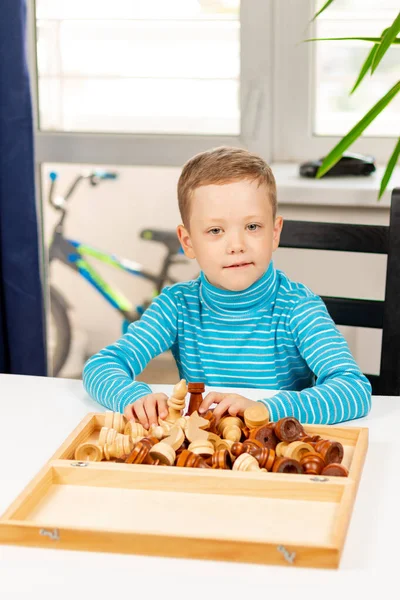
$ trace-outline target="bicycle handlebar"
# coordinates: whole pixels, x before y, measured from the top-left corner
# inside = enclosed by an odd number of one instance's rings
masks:
[[[97,169],[96,170],[83,174],[78,175],[72,183],[65,195],[54,199],[54,194],[56,182],[59,173],[53,171],[49,173],[50,183],[48,199],[51,206],[59,210],[65,211],[64,204],[73,193],[81,181],[87,178],[92,186],[98,185],[103,180],[116,180],[119,173]]]

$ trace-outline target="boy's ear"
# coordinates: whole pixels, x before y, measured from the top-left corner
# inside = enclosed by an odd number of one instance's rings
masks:
[[[183,224],[177,226],[177,235],[180,242],[183,250],[185,254],[188,258],[192,259],[196,258],[192,245],[191,239],[189,233]]]
[[[283,225],[283,219],[281,216],[277,216],[275,220],[273,232],[273,252],[279,247],[280,237]]]

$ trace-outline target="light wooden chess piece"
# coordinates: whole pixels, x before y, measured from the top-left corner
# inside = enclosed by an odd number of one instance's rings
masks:
[[[208,440],[199,439],[189,443],[188,450],[194,453],[199,455],[204,458],[208,458],[214,454],[214,446],[212,442]]]
[[[133,420],[129,420],[125,426],[124,433],[125,435],[129,435],[133,440],[141,436],[141,437],[145,437],[149,432],[145,429],[141,423],[137,422],[132,419]]]
[[[218,431],[224,439],[229,440],[233,442],[239,442],[242,436],[243,422],[240,418],[230,416],[222,418],[217,427]]]
[[[107,410],[105,413],[105,427],[116,429],[117,433],[123,433],[124,431],[126,420],[123,414]]]
[[[173,388],[172,396],[167,400],[168,411],[168,415],[165,420],[170,423],[174,424],[182,415],[186,404],[185,399],[188,389],[185,379],[181,379]]]
[[[164,438],[163,442],[169,444],[176,452],[180,448],[185,440],[185,434],[181,428],[177,424],[169,430],[169,435],[165,438]]]
[[[100,462],[103,458],[103,448],[96,444],[87,442],[81,444],[76,448],[74,458],[78,461],[89,461]]]
[[[186,438],[191,442],[192,442],[198,439],[208,440],[209,432],[204,429],[209,427],[209,421],[203,418],[198,415],[197,410],[190,415],[190,416],[187,422],[186,431],[185,429]]]
[[[118,434],[117,431],[111,428],[106,427],[102,427],[100,431],[99,437],[98,440],[98,445],[102,448],[103,448],[105,444],[111,444]]]
[[[232,470],[239,471],[266,471],[266,469],[260,467],[256,458],[247,453],[244,453],[237,457],[233,465]]]
[[[159,460],[159,465],[166,465],[170,466],[174,465],[176,455],[175,451],[172,446],[162,441],[156,444],[151,448],[150,452],[150,456],[155,460]]]
[[[257,402],[254,406],[248,407],[244,412],[244,419],[246,426],[250,429],[258,427],[264,425],[269,422],[269,412],[266,406],[262,402]]]
[[[115,458],[119,459],[126,455],[129,455],[132,450],[134,445],[132,440],[129,435],[118,434],[114,440],[109,444],[106,443],[103,449],[104,454],[107,460],[111,460],[111,458]]]

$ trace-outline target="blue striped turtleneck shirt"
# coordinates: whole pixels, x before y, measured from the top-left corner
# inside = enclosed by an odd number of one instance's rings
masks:
[[[304,423],[336,423],[365,416],[371,408],[371,386],[352,357],[347,344],[330,317],[322,300],[302,284],[293,282],[282,272],[275,269],[272,260],[265,274],[246,290],[237,292],[219,289],[211,284],[202,272],[198,279],[165,288],[137,322],[131,323],[125,335],[90,358],[84,366],[83,381],[86,390],[96,401],[114,411],[123,412],[125,406],[150,393],[151,389],[146,383],[134,381],[151,359],[171,348],[181,377],[188,382],[204,382],[207,386],[257,388],[261,390],[279,390],[274,396],[260,400],[269,408],[271,422],[286,416],[293,416]]]

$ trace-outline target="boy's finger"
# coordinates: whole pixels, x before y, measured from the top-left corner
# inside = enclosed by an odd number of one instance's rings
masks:
[[[231,416],[236,416],[241,412],[241,408],[240,403],[235,403],[231,405],[230,404],[228,411]]]
[[[149,426],[153,425],[158,425],[158,417],[156,408],[157,404],[157,400],[154,396],[150,396],[145,400],[144,404],[144,408],[146,413]]]
[[[157,403],[158,413],[160,417],[160,418],[164,420],[168,415],[167,399],[167,395],[163,397],[157,398]]]
[[[216,392],[209,392],[203,400],[199,408],[199,413],[203,413],[207,411],[210,407],[212,404],[217,403],[217,404],[221,402],[226,396],[227,395],[222,393]]]
[[[146,413],[142,401],[138,404],[134,403],[136,404],[133,405],[137,418],[146,430],[147,429],[149,428],[149,425]]]
[[[231,399],[229,397],[225,397],[225,399],[220,402],[213,412],[213,416],[215,417],[217,423],[224,414],[224,413],[228,411],[229,408],[231,403]]]

